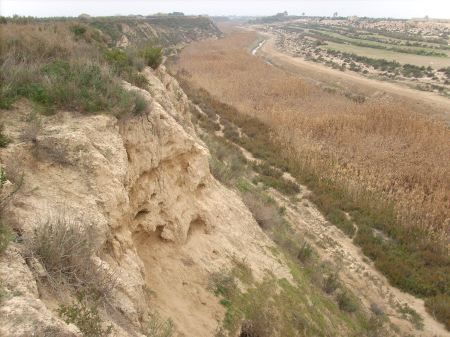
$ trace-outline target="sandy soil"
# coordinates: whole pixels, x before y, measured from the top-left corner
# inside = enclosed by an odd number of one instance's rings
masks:
[[[285,54],[275,48],[274,36],[263,34],[267,41],[258,50],[255,54],[263,58],[272,64],[292,73],[297,74],[310,82],[320,85],[326,84],[343,88],[353,92],[359,93],[368,97],[378,98],[383,96],[389,100],[401,100],[415,111],[430,114],[450,122],[450,99],[428,92],[424,92],[416,90],[397,84],[367,78],[355,73],[347,72],[343,72],[315,63],[306,61],[301,58],[296,58]]]

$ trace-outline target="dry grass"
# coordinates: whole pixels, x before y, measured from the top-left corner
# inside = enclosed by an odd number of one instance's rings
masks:
[[[399,102],[378,101],[373,98],[364,103],[357,103],[342,96],[320,90],[250,55],[247,48],[255,39],[255,34],[241,31],[220,40],[198,42],[184,49],[174,68],[188,96],[203,108],[208,107],[240,128],[244,136],[234,140],[254,155],[276,167],[289,170],[291,174],[313,191],[311,199],[331,222],[344,229],[348,213],[359,228],[354,241],[362,247],[364,253],[375,261],[376,267],[388,277],[392,284],[406,291],[426,298],[426,308],[450,329],[448,311],[442,309],[450,304],[450,257],[448,253],[450,228],[450,167],[447,162],[450,157],[450,132],[447,126],[422,114],[413,112]],[[374,229],[383,233],[381,238]]]
[[[322,177],[343,183],[354,195],[366,190],[376,191],[395,202],[396,213],[402,225],[426,228],[430,234],[445,241],[450,231],[450,192],[450,167],[447,162],[450,155],[450,133],[447,127],[410,112],[400,105],[377,102],[358,104],[343,97],[321,91],[307,85],[297,77],[292,76],[251,56],[245,48],[253,42],[256,36],[252,33],[241,32],[232,34],[221,40],[195,43],[184,50],[176,67],[188,73],[189,81],[207,90],[222,101],[235,107],[240,111],[258,118],[271,127],[277,140],[283,144],[286,152],[314,170],[322,173]]]
[[[38,22],[26,24],[9,23],[1,25],[0,72],[0,109],[9,109],[19,98],[24,97],[32,102],[36,110],[45,113],[52,113],[58,109],[64,109],[89,113],[103,111],[115,114],[127,113],[133,109],[135,97],[123,89],[119,75],[132,82],[129,77],[118,72],[105,56],[106,44],[100,32],[90,27],[74,22]],[[135,81],[142,81],[133,73]]]
[[[98,235],[95,228],[89,224],[85,225],[68,218],[61,214],[50,217],[47,221],[37,224],[33,231],[25,239],[26,258],[30,259],[34,258],[41,264],[46,273],[46,278],[50,286],[55,290],[65,289],[61,286],[72,286],[78,291],[83,291],[91,293],[99,298],[107,298],[115,286],[116,282],[116,277],[113,272],[108,271],[100,264],[95,262],[93,259],[97,251],[96,242]]]

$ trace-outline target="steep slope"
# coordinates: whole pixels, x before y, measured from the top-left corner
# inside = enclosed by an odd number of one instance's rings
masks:
[[[123,17],[91,18],[83,19],[82,21],[100,30],[106,35],[111,46],[124,47],[131,45],[138,45],[144,43],[153,42],[172,48],[194,41],[207,38],[221,36],[221,32],[208,17],[196,16],[138,16],[134,17]]]
[[[136,67],[126,77],[127,68],[140,58],[132,58],[135,45],[152,39],[150,30],[155,30],[159,40],[171,45],[219,34],[211,22],[203,18],[158,18],[86,18],[84,22],[31,25],[23,27],[18,24],[8,25],[7,51],[1,54],[1,70],[7,70],[16,87],[1,98],[9,98],[8,110],[0,110],[0,229],[0,336],[79,336],[226,337],[387,336],[403,335],[378,307],[372,310],[372,298],[362,301],[337,278],[338,263],[323,260],[319,248],[312,247],[305,238],[313,232],[299,231],[302,215],[293,212],[299,187],[291,176],[287,182],[280,169],[256,165],[231,141],[247,134],[220,114],[223,104],[208,105],[194,95],[191,102],[178,83],[164,68]],[[109,46],[120,46],[122,40],[132,44],[130,50],[107,48],[103,39],[88,24],[105,23],[98,29],[111,38]],[[122,80],[139,78],[140,88]],[[276,194],[268,185],[287,193],[289,198]],[[421,337],[421,332],[411,328],[412,333]],[[110,28],[115,27],[120,31],[117,35]],[[316,224],[305,216],[310,226]],[[148,25],[147,19],[156,20]]]
[[[212,336],[224,312],[214,295],[207,290],[209,274],[231,264],[231,259],[245,260],[257,278],[261,279],[267,268],[280,277],[289,277],[288,269],[272,257],[267,248],[273,245],[262,232],[237,195],[221,186],[209,173],[208,151],[194,133],[187,113],[191,107],[184,94],[173,80],[161,70],[159,77],[147,70],[146,75],[151,82],[151,93],[141,91],[150,104],[145,115],[118,120],[111,116],[79,116],[63,112],[41,120],[41,126],[34,143],[20,141],[20,134],[29,127],[25,120],[29,107],[25,104],[18,106],[6,127],[14,142],[1,152],[1,159],[10,173],[14,162],[18,162],[24,175],[24,184],[8,207],[7,217],[24,239],[28,237],[35,227],[61,217],[78,222],[84,226],[92,226],[97,234],[95,259],[104,269],[113,271],[117,281],[107,307],[102,314],[114,324],[115,335],[128,336],[140,331],[145,315],[157,309],[166,316],[171,317],[182,336]],[[55,314],[55,304],[65,296],[46,290],[47,273],[37,260],[27,262],[23,256],[24,247],[20,240],[15,240],[0,259],[0,274],[4,293],[0,312],[2,333],[7,336],[29,336],[34,332],[43,333],[55,329],[61,335],[77,335],[73,328],[66,325]]]

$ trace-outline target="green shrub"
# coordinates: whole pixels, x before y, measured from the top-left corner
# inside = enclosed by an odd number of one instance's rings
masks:
[[[341,310],[350,313],[352,313],[358,310],[358,304],[356,299],[346,291],[343,291],[338,294],[336,299],[339,307]]]
[[[125,76],[124,77],[128,82],[140,88],[144,89],[148,89],[149,82],[145,75],[142,74],[136,71],[131,71]]]
[[[79,25],[73,25],[71,28],[71,30],[74,34],[76,37],[80,37],[86,33],[86,27]]]
[[[117,48],[113,48],[105,51],[105,57],[107,61],[111,64],[116,71],[120,73],[121,72],[126,68],[132,65],[132,61],[124,50]]]
[[[209,289],[217,296],[221,296],[225,298],[229,298],[233,297],[238,290],[236,280],[234,275],[225,270],[221,270],[212,274],[209,279]]]
[[[353,236],[355,232],[355,228],[351,220],[350,220],[346,217],[345,213],[338,209],[332,209],[326,216],[326,217],[331,223],[335,225],[340,229],[346,234],[351,237]]]
[[[141,70],[139,65],[141,61],[141,57],[137,55],[132,51],[127,51],[117,48],[113,48],[105,51],[104,55],[106,60],[111,66],[114,73],[121,77],[125,80],[138,87],[145,89],[147,89],[148,85],[148,81],[146,77],[138,71]]]
[[[265,162],[261,162],[263,163],[258,163],[253,165],[253,168],[254,170],[262,175],[269,176],[277,179],[282,177],[283,173],[283,172],[274,168]]]
[[[232,275],[236,277],[238,279],[243,283],[249,285],[253,283],[254,279],[252,271],[250,267],[245,260],[246,259],[240,259],[234,256],[233,255],[232,262],[234,266],[232,270]]]
[[[224,123],[224,132],[223,130],[224,136],[225,138],[235,143],[237,143],[237,142],[240,137],[239,133],[237,129],[233,124],[229,123]],[[222,124],[224,121],[225,120],[222,120]]]
[[[140,115],[147,111],[148,106],[148,102],[145,97],[144,97],[140,94],[136,94],[135,100],[135,104],[133,110],[133,114],[138,115]]]
[[[147,323],[143,333],[147,337],[170,337],[174,336],[175,332],[175,327],[173,321],[169,319],[164,320],[157,312],[155,312],[149,315],[148,323]]]
[[[308,261],[312,258],[313,254],[313,249],[309,243],[305,242],[303,242],[303,243],[300,247],[299,251],[297,255],[298,260],[299,260],[304,263]]]
[[[366,332],[365,336],[370,337],[382,337],[389,336],[389,330],[384,326],[386,321],[388,321],[387,317],[384,315],[371,315],[368,319],[364,319],[363,321],[363,325],[364,329]]]
[[[141,51],[141,53],[147,65],[154,69],[157,69],[162,62],[163,60],[163,48],[159,47],[148,46]]]
[[[0,281],[0,304],[7,298],[8,294],[6,290],[4,288],[2,283]]]
[[[403,318],[407,319],[413,324],[416,329],[421,330],[423,329],[423,318],[412,308],[407,304],[406,303],[402,305],[398,303],[397,308],[398,312],[402,314]]]
[[[69,305],[60,305],[58,311],[60,317],[68,324],[74,324],[80,330],[84,337],[104,337],[110,335],[112,332],[112,326],[103,327],[103,322],[98,312],[97,305],[95,304],[90,304],[88,300],[84,294],[77,294],[77,301]]]
[[[337,273],[331,273],[326,276],[323,281],[322,288],[327,294],[330,294],[337,290],[339,287],[340,286],[339,277]]]
[[[226,185],[230,185],[246,171],[247,167],[247,163],[245,158],[239,150],[236,150],[236,147],[222,138],[213,135],[209,136],[204,136],[203,139],[208,146],[211,154],[210,162],[210,170],[214,177]]]
[[[298,184],[292,181],[286,179],[282,177],[280,178],[275,178],[271,176],[259,175],[252,180],[256,184],[260,182],[269,187],[271,187],[288,196],[295,195],[300,192],[300,188]]]

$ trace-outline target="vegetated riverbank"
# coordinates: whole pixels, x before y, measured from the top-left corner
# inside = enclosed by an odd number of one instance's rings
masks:
[[[255,35],[241,32],[230,35],[223,40],[203,42],[187,47],[181,55],[176,69],[191,82],[236,108],[240,112],[259,119],[270,128],[270,147],[267,143],[268,133],[241,121],[237,125],[248,128],[249,139],[241,140],[253,153],[285,169],[313,191],[312,199],[329,220],[351,235],[355,235],[355,240],[393,284],[409,292],[426,298],[429,311],[448,325],[450,259],[447,251],[449,223],[448,192],[450,188],[448,166],[445,159],[450,155],[449,131],[446,126],[421,115],[414,114],[397,104],[378,101],[359,103],[350,98],[319,90],[306,84],[294,76],[256,60],[245,48],[255,40]],[[352,222],[356,223],[358,230],[355,234]],[[266,140],[259,140],[260,132]]]
[[[268,149],[273,150],[273,145],[267,135],[271,132],[269,127],[261,123],[258,119],[241,115],[233,107],[222,103],[202,89],[194,86],[186,78],[182,78],[180,83],[188,95],[205,113],[193,114],[193,121],[199,128],[203,139],[208,146],[212,156],[210,161],[211,170],[217,179],[239,191],[260,226],[277,244],[279,249],[289,258],[293,259],[293,265],[300,263],[302,270],[306,270],[310,281],[328,293],[330,284],[340,284],[351,290],[352,296],[356,296],[361,306],[370,314],[376,312],[364,329],[368,336],[384,336],[388,335],[393,336],[397,334],[408,336],[437,336],[446,335],[445,328],[426,312],[423,301],[405,293],[392,286],[388,282],[346,234],[334,226],[330,226],[328,222],[310,201],[311,193],[304,185],[297,185],[295,178],[276,165],[280,163],[260,156],[254,157],[253,152],[259,147],[253,147],[248,133],[258,129],[258,133],[251,133],[251,138]],[[234,303],[226,308],[234,309]],[[303,300],[297,297],[294,302]],[[237,299],[231,298],[232,303]]]

